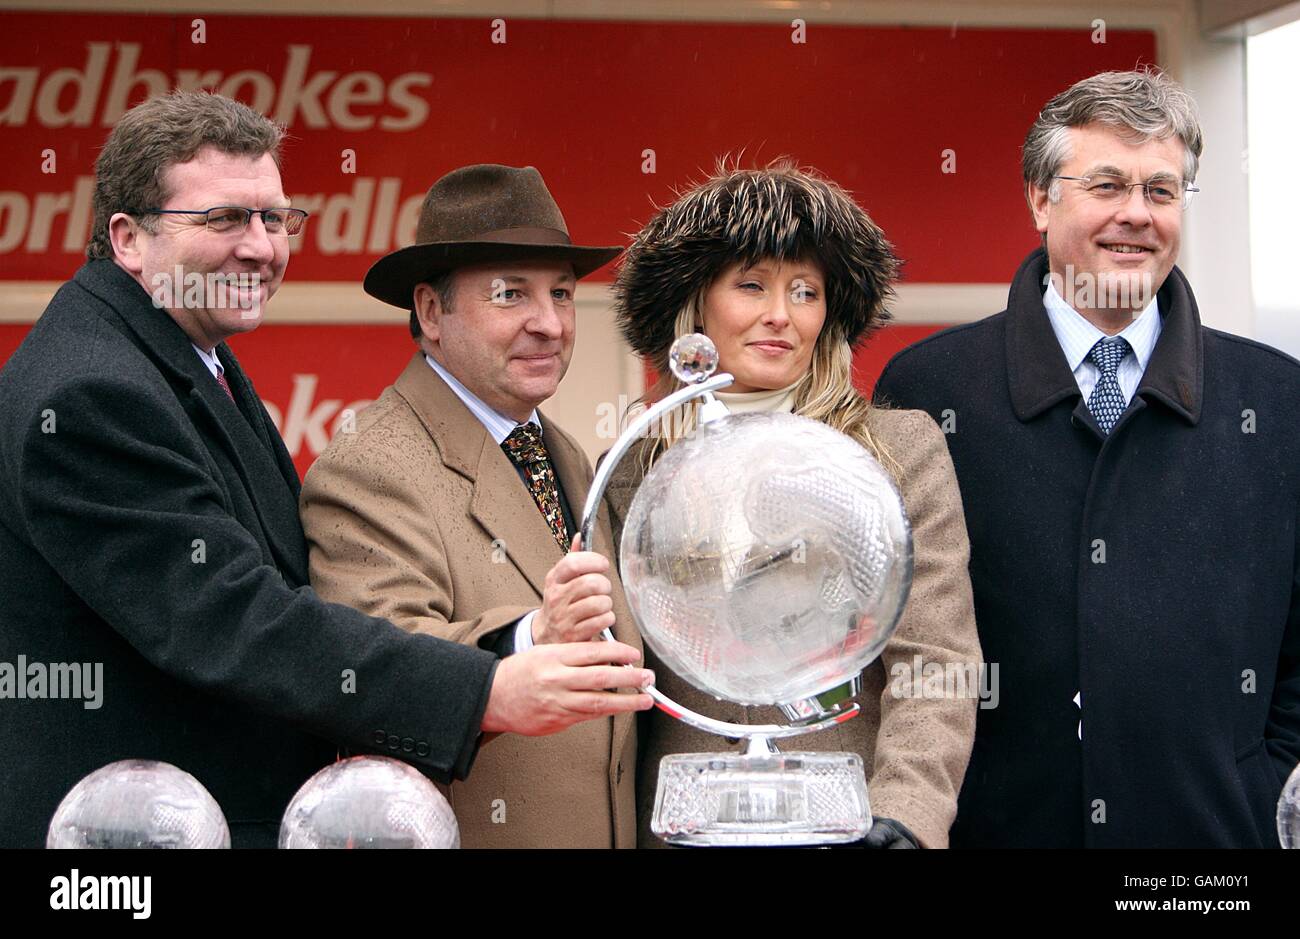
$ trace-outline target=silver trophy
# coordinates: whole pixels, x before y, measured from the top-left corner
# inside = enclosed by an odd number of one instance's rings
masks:
[[[674,373],[687,386],[649,408],[627,427],[600,467],[585,506],[581,542],[590,546],[596,510],[616,464],[648,427],[685,402],[702,397],[697,429],[666,450],[643,480],[627,514],[620,546],[620,571],[631,611],[647,643],[672,670],[708,694],[744,705],[778,705],[789,723],[777,725],[737,724],[711,719],[649,689],[659,708],[694,727],[746,743],[743,752],[676,754],[663,758],[651,828],[669,843],[693,845],[823,844],[860,840],[872,825],[863,762],[854,752],[780,752],[773,741],[827,728],[856,716],[861,671],[882,652],[905,605],[912,577],[911,532],[901,499],[887,472],[857,442],[817,422],[789,414],[732,414],[711,393],[732,383],[732,375],[716,374],[717,352],[705,336],[694,334],[677,339],[669,356]]]

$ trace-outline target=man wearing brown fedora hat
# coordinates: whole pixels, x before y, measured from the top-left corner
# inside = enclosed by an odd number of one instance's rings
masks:
[[[651,701],[648,697],[599,692],[642,671],[610,668],[611,655],[635,662],[640,651],[615,643],[551,645],[507,658],[427,635],[416,635],[321,598],[308,588],[308,553],[297,511],[300,483],[287,450],[226,339],[255,329],[286,273],[290,237],[306,216],[288,205],[279,171],[282,128],[240,102],[207,92],[176,92],[137,105],[116,124],[98,155],[89,259],[60,290],[0,373],[0,787],[0,847],[41,847],[59,803],[79,780],[109,763],[141,758],[174,764],[197,778],[221,807],[235,847],[274,847],[285,807],[302,782],[345,750],[394,756],[439,779],[466,776],[490,732],[542,734]],[[188,289],[193,277],[210,283],[235,277],[230,293]],[[45,685],[49,674],[70,670],[75,681]]]
[[[619,247],[580,247],[571,242],[563,216],[536,169],[476,164],[450,172],[432,185],[421,208],[416,243],[378,260],[364,279],[368,294],[411,311],[410,330],[420,348],[391,387],[358,417],[355,433],[338,434],[305,479],[300,509],[309,545],[311,582],[322,596],[386,618],[410,631],[428,633],[509,655],[536,645],[591,640],[608,626],[623,643],[641,647],[607,555],[573,548],[593,472],[578,443],[535,409],[554,394],[571,358],[575,328],[574,282],[617,256]],[[549,737],[500,736],[482,748],[472,779],[449,788],[465,847],[634,847],[635,723],[631,712],[581,724]],[[601,520],[598,544],[611,544],[607,521]]]

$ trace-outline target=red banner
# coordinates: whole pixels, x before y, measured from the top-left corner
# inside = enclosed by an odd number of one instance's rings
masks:
[[[1087,22],[1074,31],[535,19],[0,13],[0,281],[64,281],[81,264],[90,220],[94,157],[115,121],[130,105],[171,88],[209,88],[243,100],[289,126],[282,176],[294,203],[313,213],[288,269],[289,282],[358,281],[375,258],[412,240],[417,206],[431,182],[452,168],[476,161],[538,166],[563,210],[575,239],[588,244],[623,244],[658,204],[731,153],[749,164],[787,155],[818,168],[851,190],[897,245],[907,283],[1003,282],[1036,242],[1019,184],[1019,147],[1042,102],[1081,76],[1155,60],[1152,32],[1109,30],[1101,44]],[[405,326],[340,326],[341,310],[321,309],[319,324],[265,326],[233,343],[280,425],[301,470],[310,464],[342,410],[375,397],[412,352]],[[892,327],[859,354],[857,375],[865,390],[891,353],[936,325]],[[0,363],[7,359],[29,326],[0,326]]]
[[[747,161],[790,154],[849,187],[897,244],[913,282],[976,282],[1007,278],[1033,240],[1018,183],[1018,149],[1039,105],[1072,81],[1105,68],[1128,68],[1154,57],[1152,33],[1110,31],[1101,44],[1084,22],[1078,30],[934,29],[807,25],[802,34],[788,25],[532,20],[4,13],[0,42],[0,154],[6,173],[0,197],[0,251],[5,279],[59,280],[76,268],[86,240],[95,154],[120,113],[146,96],[172,88],[208,87],[252,104],[290,127],[283,177],[293,202],[313,212],[290,275],[308,281],[358,280],[375,257],[411,240],[420,197],[439,175],[468,162],[531,164],[540,168],[579,241],[619,244],[647,218],[650,204],[710,168],[720,154],[743,154]]]

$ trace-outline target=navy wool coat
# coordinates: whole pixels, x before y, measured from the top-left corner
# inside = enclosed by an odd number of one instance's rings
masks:
[[[952,834],[953,846],[1231,847],[1277,846],[1274,812],[1282,784],[1300,756],[1300,363],[1273,348],[1202,326],[1189,282],[1175,266],[1157,294],[1163,329],[1139,387],[1109,437],[1102,434],[1089,412],[1042,306],[1048,259],[1039,249],[1017,271],[1005,312],[933,335],[894,356],[877,385],[876,397],[896,407],[925,409],[944,428],[960,485],[971,544],[971,573],[980,639],[987,662],[998,665],[999,705],[979,712],[976,739]]]
[[[25,663],[24,697],[0,689],[0,847],[40,847],[58,802],[81,777],[110,762],[130,758],[163,760],[191,773],[211,792],[227,817],[235,846],[274,846],[280,817],[299,785],[335,758],[339,748],[396,755],[436,778],[463,777],[470,769],[497,659],[486,651],[404,631],[346,607],[321,601],[307,586],[307,553],[297,510],[298,477],[274,426],[227,345],[217,346],[235,401],[226,396],[171,316],[154,306],[143,288],[110,260],[93,260],[64,285],[0,374],[0,668]],[[96,707],[84,698],[49,698],[50,688],[33,684],[33,664],[94,664],[103,668]]]

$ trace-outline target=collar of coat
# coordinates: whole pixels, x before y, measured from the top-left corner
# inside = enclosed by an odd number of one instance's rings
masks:
[[[394,388],[407,402],[437,445],[445,464],[470,480],[476,480],[481,471],[484,452],[500,453],[502,465],[509,468],[513,479],[517,480],[513,466],[482,423],[424,359],[424,352],[417,352],[394,383]],[[572,455],[568,443],[554,423],[539,411],[538,416],[548,454],[559,476],[561,463],[569,470]],[[560,483],[566,489],[566,496],[572,498],[566,479],[561,478]]]
[[[1065,398],[1082,396],[1042,304],[1049,268],[1045,251],[1040,248],[1028,256],[1016,273],[1009,292],[1006,337],[1007,371],[1011,400],[1017,417],[1025,423]],[[1175,265],[1157,293],[1158,310],[1162,318],[1162,332],[1135,394],[1162,403],[1193,426],[1200,420],[1203,395],[1203,348],[1201,324],[1195,299],[1184,274]]]
[[[270,438],[273,432],[253,385],[224,341],[215,347],[234,400],[225,394],[195,350],[192,341],[167,312],[155,306],[149,294],[134,278],[110,259],[88,260],[74,275],[74,282],[104,303],[98,311],[154,364],[193,419],[206,423],[207,430],[226,451],[245,486],[262,521],[263,530],[282,570],[290,573],[297,585],[307,583],[306,562],[297,510],[298,475],[286,450]]]
[[[474,483],[469,512],[492,537],[508,545],[507,553],[541,596],[544,590],[546,574],[562,555],[544,519],[508,457],[479,420],[425,360],[422,352],[416,352],[393,386],[397,394],[404,399],[435,444],[445,466]],[[543,438],[555,474],[579,525],[590,486],[589,470],[584,453],[543,413],[539,412]]]
[[[216,410],[224,411],[230,400],[212,378],[210,371],[196,352],[192,341],[171,316],[155,305],[146,290],[128,273],[110,259],[95,259],[87,262],[74,276],[75,282],[105,303],[115,316],[116,324],[152,360],[163,373],[186,394],[197,388],[205,401]],[[215,352],[235,395],[239,395],[248,383],[226,342],[218,343]]]

